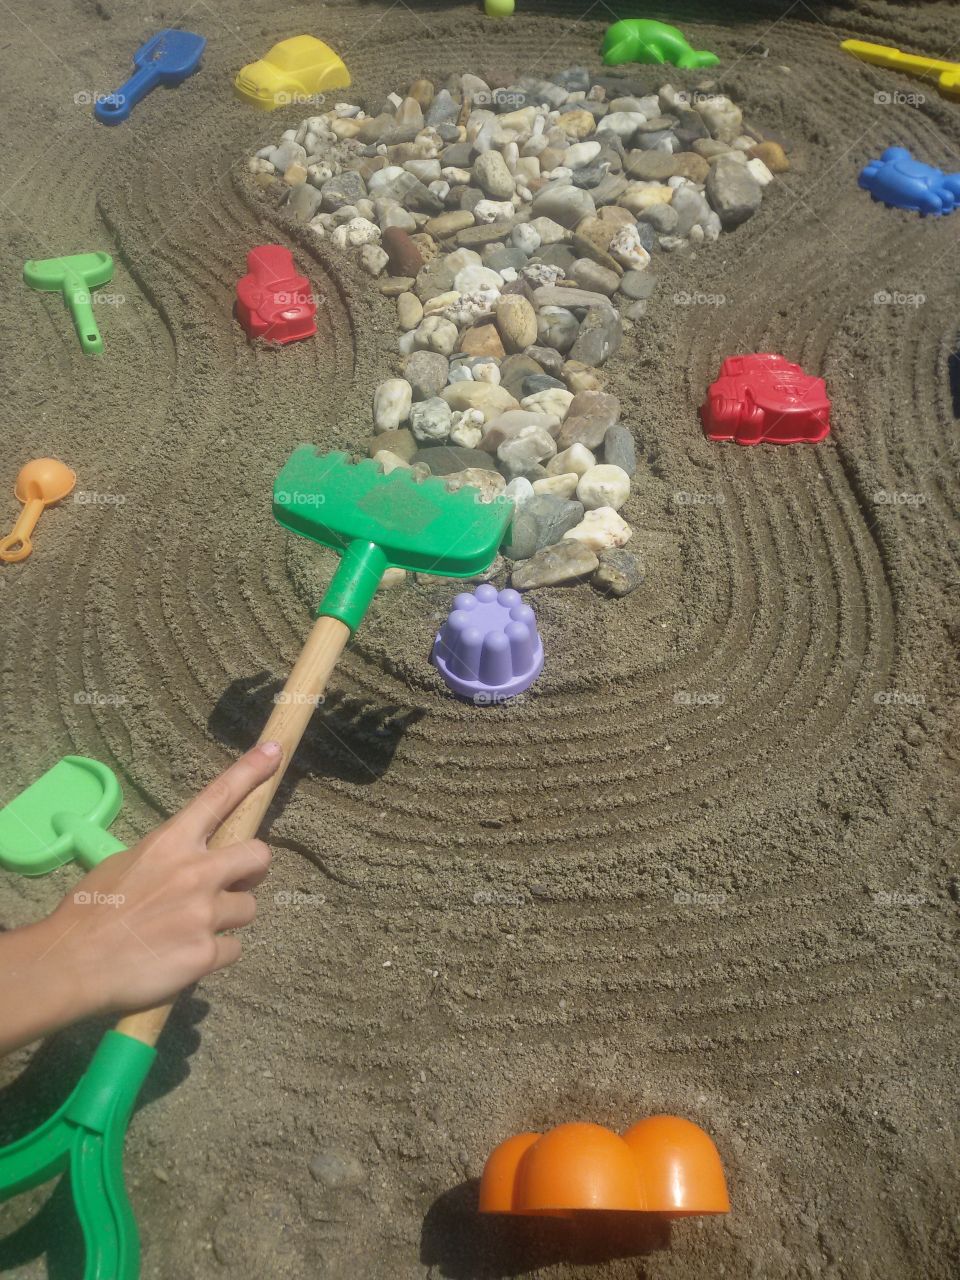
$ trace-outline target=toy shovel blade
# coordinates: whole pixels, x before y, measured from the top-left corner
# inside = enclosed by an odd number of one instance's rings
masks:
[[[186,31],[166,29],[151,38],[136,51],[133,60],[137,70],[118,90],[97,100],[94,107],[94,115],[104,124],[117,124],[127,119],[135,105],[159,84],[176,85],[193,73],[199,65],[206,42],[205,37]]]
[[[122,802],[121,788],[113,772],[100,762],[79,756],[66,756],[0,810],[0,867],[26,875],[41,875],[76,857],[86,868],[95,865],[105,857],[126,847],[104,830],[118,813]]]

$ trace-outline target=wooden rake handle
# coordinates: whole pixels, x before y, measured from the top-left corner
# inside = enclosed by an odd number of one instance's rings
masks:
[[[279,742],[283,752],[280,764],[272,776],[251,792],[222,824],[208,842],[208,848],[216,849],[254,838],[273,797],[300,742],[332,671],[351,634],[350,629],[337,618],[322,616],[317,620],[258,740]],[[128,1015],[118,1023],[116,1030],[149,1045],[154,1046],[175,1002],[171,1002]]]

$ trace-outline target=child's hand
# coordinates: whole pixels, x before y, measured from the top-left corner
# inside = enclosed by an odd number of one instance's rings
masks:
[[[258,839],[208,852],[206,840],[238,804],[279,766],[281,749],[269,742],[245,754],[178,813],[128,851],[112,855],[85,876],[44,922],[3,936],[0,957],[7,972],[8,995],[16,1000],[12,1021],[24,1032],[9,1040],[0,1032],[0,1049],[30,1040],[55,1026],[94,1013],[137,1010],[163,1001],[205,975],[234,962],[242,951],[239,939],[223,932],[250,924],[257,910],[251,889],[263,881],[270,863],[270,850]]]

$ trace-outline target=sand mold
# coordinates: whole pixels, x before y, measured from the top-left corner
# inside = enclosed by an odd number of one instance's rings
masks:
[[[649,1275],[952,1275],[959,1245],[940,1207],[956,1198],[955,1057],[945,1013],[958,750],[948,737],[959,507],[947,362],[957,340],[953,264],[960,221],[922,222],[871,204],[852,182],[856,167],[895,139],[948,166],[960,140],[955,107],[930,95],[919,109],[875,104],[884,75],[842,57],[835,41],[853,30],[935,51],[956,15],[872,5],[774,25],[754,11],[735,27],[696,26],[694,44],[728,55],[761,38],[771,57],[743,59],[717,77],[755,124],[788,143],[795,166],[749,226],[690,260],[658,257],[661,286],[648,317],[605,372],[647,459],[625,513],[646,543],[650,584],[619,604],[584,589],[534,594],[549,662],[534,697],[483,716],[450,700],[424,658],[451,592],[434,585],[384,595],[343,662],[270,827],[278,859],[241,969],[202,984],[209,1011],[186,999],[164,1044],[165,1067],[127,1145],[148,1276],[530,1275],[563,1253],[550,1233],[530,1244],[471,1223],[467,1181],[504,1134],[580,1115],[619,1127],[653,1110],[685,1113],[712,1131],[730,1170],[732,1219],[638,1238],[589,1243],[555,1275],[637,1275],[636,1247]],[[5,93],[30,86],[39,126],[62,130],[63,173],[51,189],[19,143],[3,269],[11,281],[40,245],[109,248],[125,303],[103,317],[104,359],[83,360],[59,302],[27,295],[0,313],[19,457],[54,451],[77,466],[82,488],[125,498],[49,512],[35,556],[0,578],[9,623],[4,670],[8,791],[73,749],[114,764],[128,799],[114,830],[132,840],[256,735],[273,686],[293,662],[325,564],[271,525],[269,481],[296,442],[351,446],[369,434],[369,394],[395,368],[393,311],[353,263],[287,222],[241,173],[245,156],[276,135],[279,117],[241,111],[222,93],[225,74],[304,21],[295,9],[263,19],[229,6],[237,38],[211,39],[204,72],[176,96],[153,95],[132,129],[94,129],[71,99],[77,88],[108,89],[142,31],[82,10],[56,21],[67,69],[41,47],[34,68],[13,68]],[[603,24],[525,12],[496,27],[467,10],[384,11],[375,6],[326,8],[323,31],[355,70],[355,100],[368,105],[406,79],[468,69],[497,78],[592,58]],[[779,350],[827,376],[838,429],[818,450],[720,450],[702,440],[692,411],[731,348]],[[252,351],[226,317],[249,245],[286,238],[321,295],[319,340],[280,352]],[[73,873],[0,884],[4,923],[19,924],[52,905]],[[306,1171],[312,1154],[334,1144],[357,1154],[366,1180],[349,1194],[325,1191]],[[1,1110],[4,1135],[46,1112],[57,1087],[36,1063]],[[62,1035],[43,1059],[79,1071],[90,1036]],[[873,304],[882,289],[925,294],[917,308]],[[720,307],[671,305],[678,290],[724,296]],[[919,507],[878,503],[878,492],[923,493]],[[649,90],[664,76],[646,69],[622,77]],[[873,896],[897,890],[921,903],[883,906]],[[118,706],[76,700],[92,690],[126,699]],[[273,899],[296,890],[314,899],[297,907]]]

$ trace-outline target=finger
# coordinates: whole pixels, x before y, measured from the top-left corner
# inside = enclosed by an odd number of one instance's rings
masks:
[[[208,972],[213,972],[231,965],[240,957],[242,949],[240,939],[234,935],[226,934],[216,938],[216,953],[214,963]]]
[[[203,873],[216,888],[227,889],[238,887],[248,882],[259,884],[267,874],[272,856],[269,846],[263,841],[255,839],[210,852],[202,860]]]
[[[187,838],[204,839],[217,829],[247,795],[274,773],[282,758],[282,747],[273,741],[260,744],[246,753],[206,787],[182,810],[175,820],[177,827]]]
[[[253,921],[256,915],[256,899],[251,892],[234,892],[222,891],[218,896],[215,907],[215,928],[218,932],[245,927]]]

